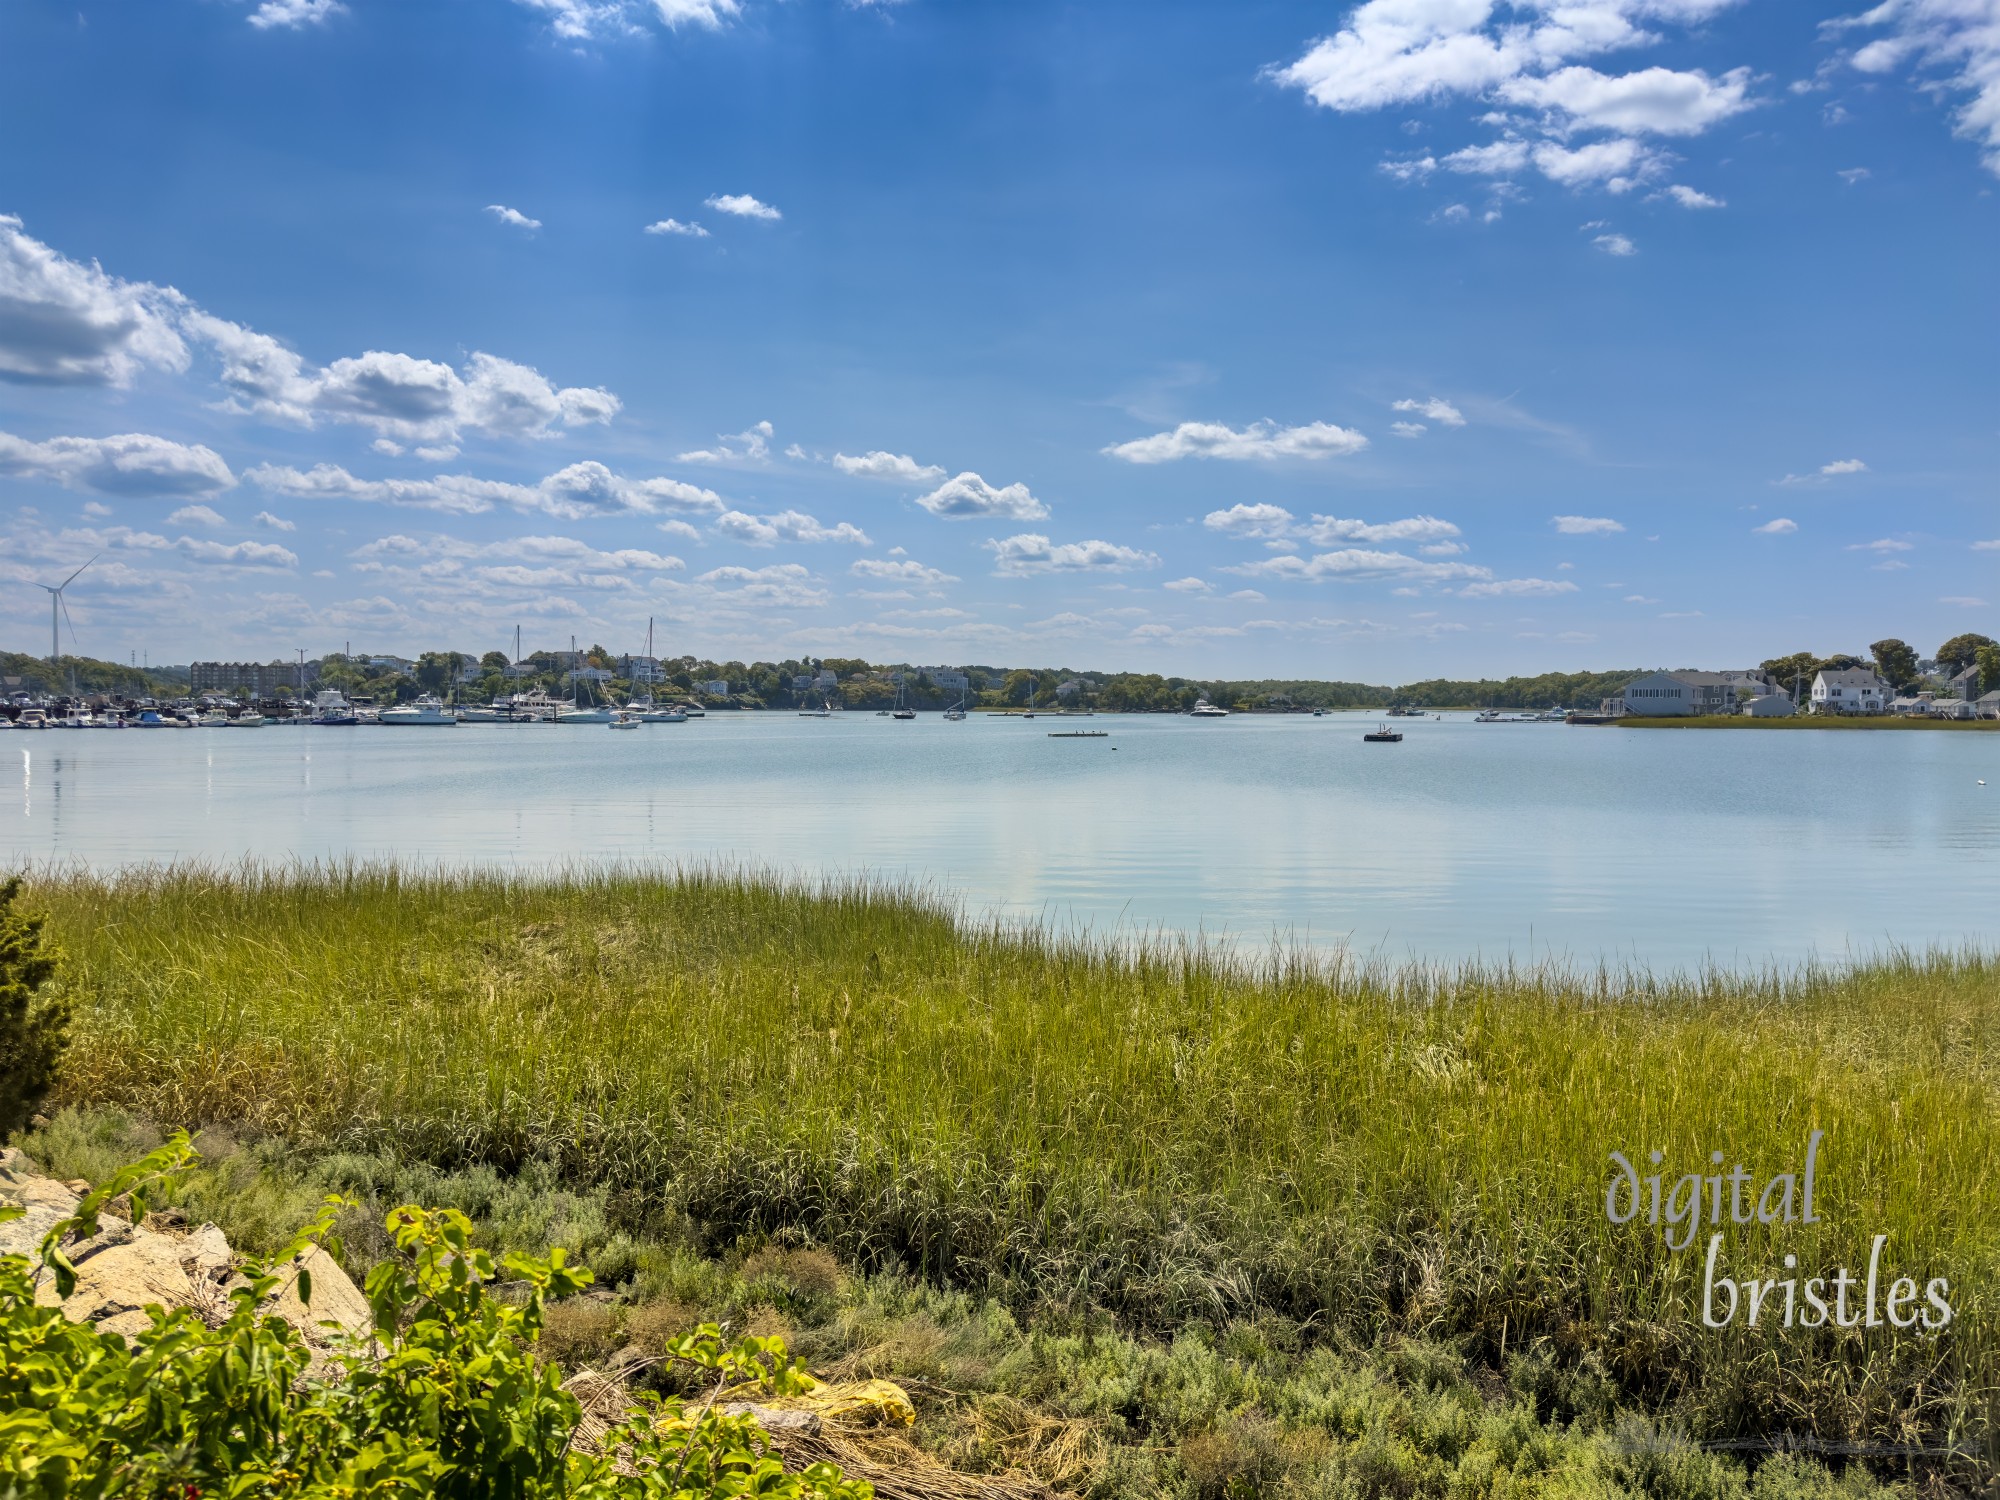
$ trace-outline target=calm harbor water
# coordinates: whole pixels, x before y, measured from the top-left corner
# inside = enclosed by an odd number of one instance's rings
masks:
[[[1400,745],[1364,745],[1360,716],[968,720],[720,714],[621,734],[593,726],[52,732],[0,734],[0,868],[53,860],[109,869],[133,862],[351,857],[536,869],[583,861],[665,864],[723,859],[791,874],[862,872],[935,884],[977,912],[1052,919],[1101,931],[1194,930],[1260,943],[1276,936],[1387,957],[1613,960],[1662,968],[1839,959],[1890,944],[1991,943],[2000,938],[2000,736],[1961,733],[1644,731],[1412,720]],[[1049,739],[1050,729],[1107,729],[1105,739]]]

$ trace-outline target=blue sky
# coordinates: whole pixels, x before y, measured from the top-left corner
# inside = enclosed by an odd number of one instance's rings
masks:
[[[1722,665],[1903,635],[1924,650],[1963,628],[2000,634],[2000,232],[2000,0],[1901,0],[1848,15],[1756,0],[1593,0],[1506,9],[1474,0],[1057,4],[1023,0],[0,0],[0,623],[12,648],[47,651],[45,582],[103,552],[70,593],[76,650],[159,660],[437,647],[643,643],[721,658],[833,655],[1374,680],[1641,664]]]

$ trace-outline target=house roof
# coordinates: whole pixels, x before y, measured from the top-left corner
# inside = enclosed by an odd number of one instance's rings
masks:
[[[1816,676],[1815,685],[1823,683],[1830,687],[1872,688],[1879,691],[1886,686],[1877,674],[1870,668],[1856,668],[1831,671],[1821,670]]]

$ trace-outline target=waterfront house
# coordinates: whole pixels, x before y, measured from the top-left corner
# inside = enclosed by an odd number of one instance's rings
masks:
[[[2000,690],[1985,693],[1972,704],[1977,717],[1984,719],[2000,719]]]
[[[1634,680],[1623,692],[1626,713],[1638,716],[1686,716],[1736,713],[1739,703],[1754,697],[1770,696],[1772,690],[1764,674],[1756,672],[1706,672],[1681,670],[1649,673]]]
[[[1810,695],[1814,714],[1881,714],[1890,698],[1887,686],[1870,667],[1842,670],[1822,670],[1815,676]]]
[[[730,693],[730,685],[726,679],[715,679],[697,684],[699,691],[708,696],[721,697],[728,697]]]
[[[1747,716],[1758,718],[1776,718],[1793,716],[1798,710],[1788,695],[1776,691],[1751,696],[1744,701],[1740,711]]]
[[[946,695],[963,695],[970,690],[970,680],[967,673],[958,669],[942,666],[926,666],[916,669],[920,675],[928,678],[936,690]]]
[[[1946,687],[1955,696],[1971,702],[1979,698],[1983,672],[1977,664],[1971,664],[1946,680]]]

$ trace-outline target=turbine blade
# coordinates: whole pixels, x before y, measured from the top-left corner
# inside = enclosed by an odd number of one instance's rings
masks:
[[[100,552],[87,561],[76,570],[60,585],[56,586],[56,593],[66,587],[78,576],[96,561],[103,554]]]

